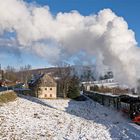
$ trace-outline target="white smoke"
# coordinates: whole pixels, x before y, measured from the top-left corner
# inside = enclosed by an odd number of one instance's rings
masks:
[[[134,32],[128,28],[126,21],[121,17],[119,17],[109,9],[102,10],[96,15],[83,16],[76,11],[72,11],[68,13],[62,13],[60,12],[56,15],[51,14],[48,6],[41,7],[33,4],[28,4],[21,0],[5,0],[0,2],[0,34],[2,35],[6,32],[16,32],[16,41],[18,44],[17,50],[21,50],[25,49],[31,51],[40,56],[45,58],[49,62],[54,64],[62,60],[70,60],[76,56],[76,61],[81,63],[87,62],[91,64],[95,58],[98,66],[98,71],[103,71],[105,66],[109,66],[113,71],[116,79],[123,83],[131,85],[135,85],[140,72],[138,71],[139,67],[140,59],[140,50],[137,46],[137,41],[136,43]],[[6,43],[4,46],[6,47]]]

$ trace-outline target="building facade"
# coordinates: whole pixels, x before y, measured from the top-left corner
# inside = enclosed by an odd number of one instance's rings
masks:
[[[45,98],[50,99],[57,98],[57,84],[55,80],[50,76],[46,74],[40,74],[40,75],[33,77],[31,81],[29,83],[29,87],[32,91],[33,96],[40,98]]]

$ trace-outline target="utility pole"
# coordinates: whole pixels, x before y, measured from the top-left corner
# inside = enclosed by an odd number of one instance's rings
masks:
[[[1,64],[0,65],[0,78],[1,82],[3,79],[2,78],[3,76],[2,75]]]
[[[1,63],[0,66],[0,80],[3,81],[4,81],[4,72],[1,67]]]

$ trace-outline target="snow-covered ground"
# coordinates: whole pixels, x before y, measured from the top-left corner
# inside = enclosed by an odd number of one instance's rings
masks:
[[[24,97],[18,97],[16,101],[6,104],[0,107],[0,140],[108,140],[112,139],[117,140],[140,140],[140,126],[134,124],[119,112],[109,109],[98,104],[90,100],[78,102],[78,101],[58,99],[56,100],[40,100],[36,98],[22,96]]]

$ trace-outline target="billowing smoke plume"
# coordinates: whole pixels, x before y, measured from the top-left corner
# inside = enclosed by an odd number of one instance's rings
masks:
[[[105,66],[109,66],[113,71],[116,79],[123,83],[131,85],[135,85],[137,78],[140,73],[138,70],[140,66],[140,50],[137,46],[137,43],[135,39],[134,33],[132,30],[128,29],[128,25],[122,17],[119,17],[109,9],[102,10],[96,15],[83,16],[76,11],[72,11],[69,13],[63,13],[59,12],[55,17],[50,11],[48,6],[41,7],[33,4],[28,4],[21,0],[4,0],[0,2],[0,32],[1,36],[6,32],[12,32],[16,33],[14,37],[14,47],[17,46],[17,50],[25,50],[30,51],[40,56],[45,58],[50,63],[56,63],[62,60],[70,60],[75,58],[76,62],[93,64],[96,61],[98,67],[98,71],[102,71]],[[4,44],[5,50],[9,45]],[[15,51],[15,47],[13,48]]]

